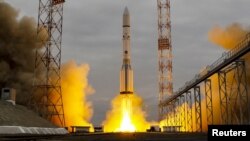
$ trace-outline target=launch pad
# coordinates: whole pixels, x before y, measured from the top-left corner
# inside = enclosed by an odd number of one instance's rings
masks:
[[[56,136],[15,136],[17,137],[12,136],[11,139],[30,139],[37,140],[42,139],[45,141],[52,141],[56,140],[61,141],[97,141],[95,140],[102,141],[206,141],[207,139],[207,135],[203,133],[170,133],[154,132],[150,133],[144,132],[146,133],[140,132],[142,133],[101,133],[95,134],[97,133],[83,134],[76,135]],[[8,140],[8,137],[3,138],[7,140]]]
[[[61,140],[69,141],[67,140],[82,141],[97,141],[95,140],[102,141],[206,141],[207,139],[207,138],[206,134],[196,133],[160,133],[156,132],[150,133],[144,132],[146,133],[140,132],[142,133],[112,133],[94,134],[88,134],[76,136],[72,136],[66,137],[63,139]]]

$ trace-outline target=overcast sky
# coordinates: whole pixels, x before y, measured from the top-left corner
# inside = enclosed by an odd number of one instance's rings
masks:
[[[104,120],[106,112],[109,108],[111,99],[119,92],[119,73],[122,61],[122,14],[125,6],[128,6],[131,18],[131,35],[132,65],[134,72],[134,83],[136,92],[144,99],[145,104],[144,108],[148,111],[148,120],[157,120],[158,77],[157,46],[157,0],[66,0],[64,11],[62,58],[63,62],[70,60],[74,60],[78,63],[88,63],[91,69],[89,77],[89,81],[96,91],[89,99],[94,104],[94,116],[92,120],[95,125],[99,124]],[[173,69],[174,89],[176,90],[192,78],[199,70],[215,61],[221,54],[224,50],[209,42],[207,33],[215,25],[225,26],[235,22],[248,26],[250,22],[250,9],[249,11],[250,0],[171,0],[171,7],[172,32],[173,52]],[[34,17],[37,22],[38,6],[38,0],[4,0],[20,11],[21,16],[25,15]]]

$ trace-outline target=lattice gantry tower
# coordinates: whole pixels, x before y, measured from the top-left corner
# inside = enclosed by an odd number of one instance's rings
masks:
[[[39,4],[38,25],[37,29],[38,39],[38,43],[42,45],[41,49],[37,50],[36,54],[35,67],[35,76],[34,83],[33,100],[35,104],[32,107],[38,111],[41,116],[57,124],[62,127],[66,126],[65,125],[64,112],[62,96],[61,87],[61,78],[60,74],[61,62],[61,49],[62,35],[63,13],[63,8],[64,0],[39,0]]]
[[[171,30],[170,9],[170,0],[157,0],[158,12],[158,51],[159,79],[159,120],[163,118],[164,114],[164,106],[163,108],[162,103],[168,96],[172,95],[173,91],[172,70],[172,53],[171,34]]]

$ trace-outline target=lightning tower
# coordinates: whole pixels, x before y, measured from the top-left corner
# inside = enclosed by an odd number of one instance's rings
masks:
[[[163,118],[164,114],[164,109],[163,102],[168,96],[172,95],[173,91],[172,70],[172,53],[171,34],[171,30],[170,9],[170,0],[157,0],[158,12],[158,51],[159,79],[159,109],[158,113],[159,119],[160,120]]]
[[[36,55],[35,66],[35,70],[34,74],[35,74],[34,84],[34,89],[32,98],[35,103],[32,107],[38,111],[41,116],[57,124],[62,127],[66,126],[65,125],[64,112],[62,96],[61,87],[61,78],[60,74],[61,62],[61,50],[62,34],[63,12],[63,6],[64,0],[39,0],[39,4],[38,25],[37,29],[38,39],[38,43],[42,45],[41,49],[37,50]]]

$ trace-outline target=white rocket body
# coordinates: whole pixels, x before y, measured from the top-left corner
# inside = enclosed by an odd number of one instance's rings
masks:
[[[123,14],[123,62],[122,67],[120,73],[120,94],[133,94],[134,89],[133,86],[133,71],[130,62],[131,59],[130,58],[131,51],[130,50],[130,17],[129,12],[127,7],[126,7]]]

